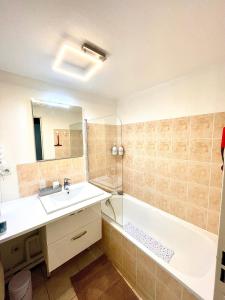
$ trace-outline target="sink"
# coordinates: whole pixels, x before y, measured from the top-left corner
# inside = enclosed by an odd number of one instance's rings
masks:
[[[40,200],[45,210],[48,214],[59,210],[76,204],[90,199],[101,195],[104,193],[102,190],[87,182],[81,182],[83,183],[75,184],[70,186],[69,192],[66,190],[49,195],[41,197],[40,196]]]

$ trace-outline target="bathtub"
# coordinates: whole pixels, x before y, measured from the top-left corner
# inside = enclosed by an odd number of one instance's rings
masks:
[[[217,236],[200,228],[145,203],[125,194],[122,199],[117,196],[113,196],[111,201],[119,220],[124,224],[131,223],[155,239],[159,241],[165,246],[174,251],[174,255],[169,263],[160,258],[126,232],[123,227],[105,215],[111,216],[109,207],[102,203],[102,208],[105,220],[107,221],[128,239],[153,259],[176,279],[189,289],[200,298],[206,300],[212,300],[214,287],[216,262],[217,242]],[[123,207],[121,209],[121,202]]]

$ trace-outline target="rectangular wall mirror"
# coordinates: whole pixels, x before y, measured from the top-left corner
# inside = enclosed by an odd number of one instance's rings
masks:
[[[82,122],[82,108],[80,107],[63,105],[55,106],[48,105],[43,102],[32,101],[33,122],[34,128],[34,136],[36,156],[36,161],[44,160],[61,159],[66,158],[79,157],[83,156],[83,145]]]

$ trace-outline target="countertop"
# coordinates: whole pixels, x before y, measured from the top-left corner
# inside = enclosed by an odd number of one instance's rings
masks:
[[[102,190],[103,194],[99,196],[84,201],[66,208],[64,208],[50,214],[47,214],[38,197],[38,195],[29,196],[31,197],[20,198],[2,203],[2,216],[6,219],[7,223],[7,231],[0,235],[0,244],[31,231],[41,227],[51,222],[55,221],[83,208],[93,205],[103,200],[105,200],[112,195]]]

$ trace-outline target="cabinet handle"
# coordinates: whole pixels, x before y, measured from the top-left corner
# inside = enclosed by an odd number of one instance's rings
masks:
[[[72,216],[80,213],[84,211],[86,209],[81,209],[76,212],[70,214],[70,216]]]
[[[78,239],[85,235],[87,232],[88,231],[84,231],[80,233],[72,238],[71,241],[77,240]]]

